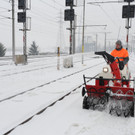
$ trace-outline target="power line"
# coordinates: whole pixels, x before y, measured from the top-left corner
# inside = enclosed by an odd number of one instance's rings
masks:
[[[88,4],[95,4],[93,5],[97,4],[108,18],[116,25],[119,27],[117,23],[114,22],[114,21],[107,12],[103,9],[101,5],[98,4],[100,4],[102,4],[113,3],[111,4],[116,3],[124,3],[124,1],[104,1],[100,2],[94,1],[96,2],[88,2]],[[111,7],[112,9],[112,6]],[[114,10],[113,9],[113,11],[114,11]]]
[[[49,23],[53,24],[57,24],[56,20],[51,19],[47,19],[44,17],[37,15],[33,13],[32,13],[36,18],[33,17],[33,19],[34,19],[39,22],[45,23],[49,22]],[[36,19],[37,18],[39,19]],[[40,20],[41,21],[39,21],[39,20]]]
[[[0,19],[1,20],[6,19],[8,18],[3,17],[1,18]]]
[[[12,11],[0,11],[0,13],[5,13],[10,12]]]
[[[13,19],[10,17],[8,17],[1,15],[0,16],[6,19]]]
[[[54,0],[51,0],[55,2],[53,3],[55,3],[63,8],[63,5],[58,2]]]
[[[111,21],[116,25],[117,25],[117,28],[118,26],[110,16],[101,6],[100,8]]]
[[[59,9],[55,7],[50,4],[49,4],[46,2],[42,0],[39,1],[47,5],[52,8],[57,9],[55,10],[59,10]]]
[[[9,0],[1,0],[8,3],[11,1]]]
[[[124,3],[124,1],[103,1],[101,2],[89,2],[86,4],[99,4],[112,3]]]
[[[41,12],[40,13],[33,11],[31,13],[36,16],[39,17],[43,18],[42,19],[46,17],[50,17],[46,19],[48,20],[52,20],[50,21],[56,22],[56,17],[55,19],[53,15],[53,17],[49,16],[49,14]],[[41,13],[42,13],[42,14],[41,15]]]
[[[7,27],[7,26],[11,28],[11,27],[10,23],[6,23],[5,25],[5,22],[0,22],[0,24],[6,27]],[[4,17],[3,19],[5,19]]]
[[[34,10],[30,13],[33,15],[37,18],[40,18],[35,20],[38,21],[39,19],[42,20],[42,22],[46,22],[44,23],[49,22],[50,23],[51,22],[53,24],[57,24],[57,20],[55,16],[54,17],[54,13],[52,17],[52,14],[49,14],[49,12],[42,12],[45,10],[40,11],[39,8],[40,7],[34,6],[33,9]],[[64,14],[63,17],[64,19]],[[34,7],[35,7],[35,8],[34,9]],[[43,21],[43,20],[44,20],[45,21]]]
[[[2,9],[9,11],[9,9],[2,7],[0,7]],[[10,9],[10,11],[11,11],[11,10]]]
[[[120,21],[120,18],[118,22],[117,20],[117,24],[114,20],[113,17],[108,14],[108,12],[107,12],[99,5],[101,9],[111,21],[114,25],[115,23],[115,27],[116,25],[119,29],[120,25],[121,27],[122,19]],[[112,4],[114,3],[119,3],[117,4],[122,3],[124,3],[124,0],[122,1],[110,1],[98,2],[94,2],[100,4],[108,3],[112,3],[111,5],[112,11],[114,11],[115,15],[115,19],[117,17],[118,20],[118,17],[115,11],[118,11],[113,9],[115,8],[112,8],[113,6]],[[119,23],[119,24],[118,25],[118,23]]]

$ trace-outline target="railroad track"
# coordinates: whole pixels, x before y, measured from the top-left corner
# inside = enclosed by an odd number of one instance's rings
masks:
[[[29,55],[28,59],[28,63],[30,63],[42,61],[42,59],[43,59],[47,60],[48,58],[49,57],[53,57],[55,56],[36,56],[30,57]],[[2,66],[9,65],[9,61],[10,63],[12,60],[12,58],[10,57],[3,57],[5,58],[0,58],[0,63],[1,61],[0,66]],[[12,64],[13,63],[15,62],[12,62]]]
[[[99,65],[104,63],[104,62],[97,64],[96,64],[92,66],[86,68],[82,70],[77,71],[68,75],[62,77],[51,81],[40,85],[33,88],[27,90],[23,92],[21,92],[17,94],[1,100],[1,102],[3,102],[7,100],[8,102],[8,99],[10,103],[10,99],[12,99],[11,101],[15,100],[14,99],[14,97],[16,97],[20,95],[22,95],[30,91],[32,91],[37,90],[37,89],[49,84],[53,83],[54,82],[58,82],[56,81],[61,80],[63,79],[71,76],[86,70],[92,68],[93,68]],[[32,118],[36,115],[39,114],[44,110],[47,110],[44,108],[48,108],[47,107],[52,105],[56,103],[53,102],[57,101],[61,100],[59,99],[63,100],[61,99],[64,98],[63,96],[70,95],[68,93],[72,93],[70,92],[69,91],[66,95],[64,95],[58,98],[58,99],[54,101],[52,99],[53,103],[52,101],[51,104],[45,105],[44,105],[45,107],[39,110],[39,107],[38,109],[39,111],[38,112],[32,111],[32,115],[28,117],[24,120],[19,121],[19,123],[14,123],[17,125],[11,125],[11,129],[10,127],[7,127],[7,129],[3,129],[1,133],[6,135],[7,134],[8,134],[13,130],[19,125],[26,122],[27,121]]]
[[[68,75],[62,77],[51,81],[37,86],[35,87],[24,91],[16,94],[8,97],[0,100],[0,103],[13,98],[26,93],[34,90],[42,87],[46,85],[48,85],[55,82],[63,79],[71,76],[84,71],[97,66],[104,63],[105,62],[100,62],[102,63],[99,63],[95,65],[88,67],[82,70],[77,71]]]
[[[44,111],[50,107],[53,107],[58,101],[62,101],[63,99],[71,94],[73,93],[71,92],[73,92],[80,88],[85,84],[83,83],[78,86],[74,88],[69,92],[68,92],[65,94],[61,96],[55,100],[51,102],[51,103],[46,106],[43,107],[43,108],[39,110],[35,113],[24,120],[22,121],[18,124],[4,133],[2,134],[4,135],[8,135],[10,133],[14,130],[21,125],[22,125],[30,121],[34,116],[39,115],[44,112]],[[93,77],[95,77],[99,74],[97,74]],[[86,82],[91,81],[91,79],[89,80]]]
[[[42,61],[42,59],[48,59],[49,56],[50,58],[53,57],[57,57],[57,54],[47,54],[45,55],[38,55],[28,56],[28,63],[30,63]],[[10,63],[8,62],[12,60],[12,56],[6,56],[4,57],[0,57],[0,61],[4,61],[6,63],[0,63],[0,66],[8,65]],[[61,53],[61,56],[68,56],[68,54],[64,54],[62,55]],[[40,59],[41,59],[41,60],[40,61]],[[34,60],[34,61],[33,62],[33,60]]]
[[[20,72],[16,72],[12,73],[8,74],[10,73],[3,75],[0,76],[1,77],[5,77],[14,75],[21,74],[34,71],[48,68],[55,67],[57,66],[55,65],[49,65],[51,66],[46,66],[38,68],[31,69]]]
[[[30,72],[38,70],[40,70],[48,68],[56,67],[56,62],[55,64],[46,66],[43,65],[43,67],[40,67],[38,64],[38,68],[37,68],[26,70],[19,72],[10,73],[2,75],[0,77],[5,77],[14,75],[23,73]],[[96,57],[84,60],[85,61],[92,60]],[[6,70],[1,70],[1,72],[5,72],[9,70],[10,69]],[[76,61],[73,63],[78,63],[81,61]],[[61,63],[60,67],[62,65]],[[42,66],[42,65],[41,64],[41,66]]]

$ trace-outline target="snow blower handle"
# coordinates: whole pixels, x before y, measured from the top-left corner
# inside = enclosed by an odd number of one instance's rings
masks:
[[[122,70],[124,69],[124,65],[123,61],[121,61],[120,62],[119,57],[115,57],[115,61],[117,58],[119,65],[119,69]]]
[[[96,55],[102,55],[107,63],[113,63],[115,61],[115,57],[114,57],[106,52],[107,51],[101,51],[99,52],[95,52]]]
[[[134,79],[134,85],[133,83],[134,87],[134,94],[135,92],[135,76]]]
[[[120,70],[115,60],[115,57],[114,57],[106,52],[107,51],[103,51],[99,52],[95,52],[95,54],[100,55],[102,55],[107,63],[108,64],[110,65],[112,73],[115,79],[121,79],[121,75]],[[116,81],[116,83],[117,83],[117,82]],[[121,84],[120,83],[120,85],[121,85]]]

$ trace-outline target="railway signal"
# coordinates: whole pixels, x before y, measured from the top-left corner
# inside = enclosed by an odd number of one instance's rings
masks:
[[[26,7],[26,3],[25,5],[26,1],[27,0],[18,0],[18,9],[25,9]]]
[[[20,10],[24,10],[22,12],[18,12],[18,23],[23,23],[23,30],[22,28],[23,34],[23,54],[25,58],[24,64],[27,64],[27,39],[26,41],[27,37],[27,31],[31,29],[26,28],[28,27],[28,18],[26,14],[26,12],[29,8],[30,10],[30,0],[22,0],[18,0],[18,9]],[[28,1],[29,1],[29,5],[28,6]]]
[[[74,19],[74,9],[66,9],[65,11],[65,15],[64,20],[67,21],[73,21]]]
[[[122,18],[134,18],[135,6],[135,5],[125,5],[127,6],[123,6]]]
[[[64,5],[69,6],[73,6],[74,2],[73,0],[66,0],[66,4]]]
[[[129,28],[131,28],[130,23],[129,25],[129,20],[130,18],[134,18],[135,9],[135,5],[130,5],[130,2],[133,2],[135,0],[125,0],[123,1],[128,3],[128,5],[124,5],[122,9],[122,18],[127,18],[127,23],[125,27],[127,30],[127,34],[126,39],[127,45],[126,49],[128,50],[128,46],[129,32]]]
[[[26,12],[18,12],[18,23],[25,23],[26,21]]]
[[[72,28],[73,30],[72,25],[72,21],[74,21],[74,9],[73,8],[74,4],[74,0],[65,0],[65,4],[66,6],[70,6],[70,9],[66,9],[64,13],[64,20],[66,21],[70,21],[70,40],[71,38],[70,43],[70,48],[69,51],[71,55],[73,53],[73,49],[72,38]]]

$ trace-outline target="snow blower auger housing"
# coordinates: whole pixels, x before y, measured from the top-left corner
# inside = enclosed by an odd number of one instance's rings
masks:
[[[102,55],[106,62],[107,62],[107,66],[102,69],[104,70],[95,77],[85,77],[85,75],[83,76],[84,80],[84,85],[85,85],[82,89],[82,96],[84,96],[83,103],[83,109],[87,109],[92,108],[90,109],[96,110],[94,109],[102,110],[106,109],[109,110],[109,113],[114,115],[127,117],[130,116],[134,117],[134,112],[135,91],[134,93],[135,85],[135,78],[131,80],[131,76],[129,71],[127,65],[125,65],[123,70],[120,70],[119,67],[118,63],[115,62],[116,58],[104,51],[100,52],[95,52],[96,55]],[[95,81],[95,85],[92,85],[88,84],[89,81],[94,79]],[[133,86],[134,84],[134,87],[131,87],[131,82]],[[120,60],[117,57],[118,61]]]

